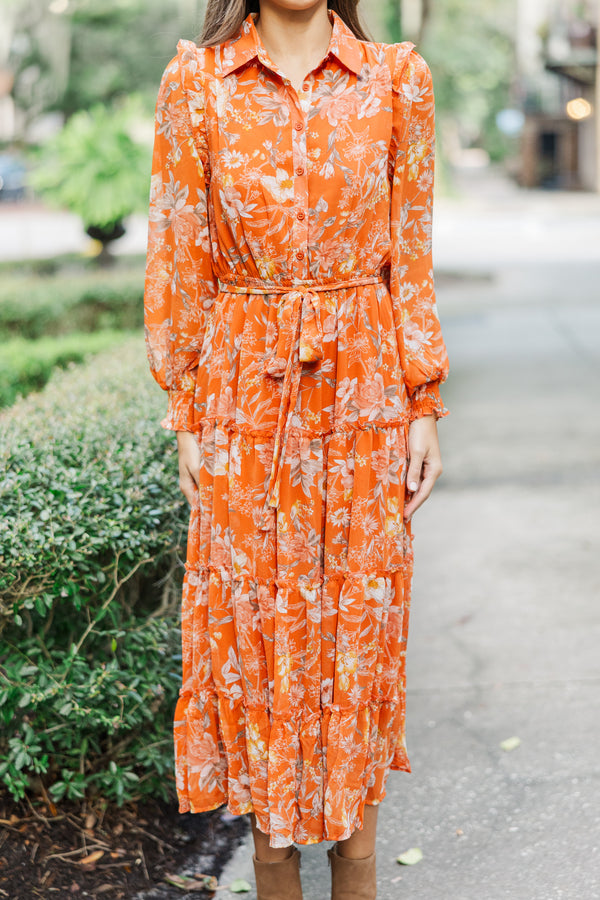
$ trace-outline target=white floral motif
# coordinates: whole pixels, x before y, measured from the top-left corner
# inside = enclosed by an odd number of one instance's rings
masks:
[[[392,45],[359,40],[336,12],[327,10],[333,29],[329,51],[310,75],[311,89],[301,100],[267,57],[250,12],[237,34],[213,47],[182,41],[160,84],[151,184],[145,307],[148,359],[157,382],[170,393],[165,428],[194,433],[198,443],[197,490],[191,506],[182,601],[182,685],[175,715],[175,772],[181,811],[203,811],[227,803],[233,814],[253,813],[274,847],[347,838],[361,824],[364,805],[381,801],[390,769],[410,770],[404,737],[405,658],[413,556],[410,527],[404,519],[409,421],[423,414],[446,414],[438,389],[449,368],[436,310],[431,253],[434,111],[430,69],[409,42]]]

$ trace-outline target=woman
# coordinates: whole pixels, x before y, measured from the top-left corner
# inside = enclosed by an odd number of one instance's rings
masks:
[[[377,813],[390,769],[410,771],[404,740],[405,657],[412,564],[411,516],[429,495],[441,469],[436,420],[447,412],[438,393],[449,367],[436,313],[431,260],[434,105],[429,68],[410,43],[370,43],[358,22],[356,0],[237,0],[209,0],[200,47],[184,40],[164,74],[157,103],[145,303],[148,351],[153,375],[170,396],[164,426],[177,432],[181,488],[191,505],[183,605],[183,683],[175,716],[176,776],[181,811],[201,812],[226,804],[233,814],[251,813],[258,900],[300,899],[299,844],[336,840],[329,852],[335,900],[375,897],[375,837]]]

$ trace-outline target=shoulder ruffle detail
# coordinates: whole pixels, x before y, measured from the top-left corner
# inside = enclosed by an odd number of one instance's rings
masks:
[[[392,89],[395,94],[400,94],[402,87],[402,81],[408,61],[416,57],[422,59],[415,49],[415,44],[410,41],[405,41],[391,45],[394,52],[392,75]]]
[[[185,39],[180,39],[177,45],[177,57],[179,64],[179,74],[183,91],[188,105],[193,141],[204,168],[205,176],[208,182],[210,178],[209,150],[206,123],[205,86],[204,82],[205,68],[205,54],[206,48],[197,46],[195,42]]]

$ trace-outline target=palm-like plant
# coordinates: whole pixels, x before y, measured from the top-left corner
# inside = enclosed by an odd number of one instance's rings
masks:
[[[87,234],[103,243],[99,261],[104,264],[110,260],[109,244],[125,233],[123,219],[148,204],[150,165],[150,148],[134,139],[131,134],[131,124],[137,108],[131,101],[117,109],[97,104],[88,111],[80,111],[72,116],[61,131],[44,146],[39,154],[38,163],[31,174],[31,185],[52,204],[65,208],[81,217]]]

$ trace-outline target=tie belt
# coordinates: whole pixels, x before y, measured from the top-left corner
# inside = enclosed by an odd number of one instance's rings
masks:
[[[320,292],[338,290],[364,284],[384,282],[384,274],[374,274],[330,283],[308,283],[292,287],[269,283],[257,278],[248,278],[241,282],[219,279],[219,289],[225,292],[253,294],[282,294],[277,306],[276,325],[276,335],[272,350],[267,353],[263,368],[263,374],[276,378],[283,377],[282,392],[276,428],[272,462],[265,503],[259,530],[268,530],[266,513],[269,507],[279,507],[281,476],[288,441],[289,429],[296,405],[303,362],[316,362],[323,358],[323,338],[321,320]]]

